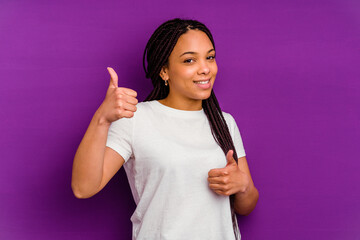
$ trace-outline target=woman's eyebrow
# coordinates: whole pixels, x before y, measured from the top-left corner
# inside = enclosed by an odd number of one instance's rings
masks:
[[[197,54],[197,52],[186,52],[182,53],[179,57],[180,57],[186,54]],[[216,51],[214,49],[210,49],[207,53],[210,53],[212,51]]]

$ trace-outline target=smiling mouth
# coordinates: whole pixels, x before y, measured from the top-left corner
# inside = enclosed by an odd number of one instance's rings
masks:
[[[194,81],[194,83],[199,84],[208,84],[210,81],[210,79],[206,79],[208,80],[204,80]]]

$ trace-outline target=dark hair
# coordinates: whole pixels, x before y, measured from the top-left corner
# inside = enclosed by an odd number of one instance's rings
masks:
[[[204,24],[194,20],[175,18],[176,19],[169,20],[160,25],[151,36],[145,48],[143,56],[143,67],[146,74],[146,78],[151,78],[154,88],[147,98],[143,101],[158,100],[166,98],[169,93],[169,87],[165,85],[160,76],[160,72],[162,67],[168,64],[168,59],[180,36],[191,29],[196,29],[206,33],[215,49],[214,41],[211,33],[207,27]],[[202,101],[202,106],[209,122],[214,139],[221,148],[225,155],[229,150],[233,150],[234,152],[233,156],[236,161],[238,160],[236,151],[227,125],[216,97],[213,89],[209,98]],[[230,201],[234,233],[237,239],[238,235],[238,231],[236,215],[234,209],[234,195],[230,195]],[[148,64],[146,69],[145,62],[145,56]]]

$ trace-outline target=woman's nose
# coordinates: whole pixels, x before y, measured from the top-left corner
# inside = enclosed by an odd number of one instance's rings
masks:
[[[210,69],[207,62],[205,61],[201,61],[203,62],[200,62],[199,70],[198,73],[201,74],[208,74],[210,71]]]

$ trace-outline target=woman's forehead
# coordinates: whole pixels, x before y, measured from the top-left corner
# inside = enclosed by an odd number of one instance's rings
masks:
[[[180,36],[173,50],[173,54],[178,57],[180,57],[183,53],[188,52],[192,52],[200,54],[206,54],[211,49],[213,49],[213,46],[207,34],[202,31],[198,30],[189,30],[184,34]]]

